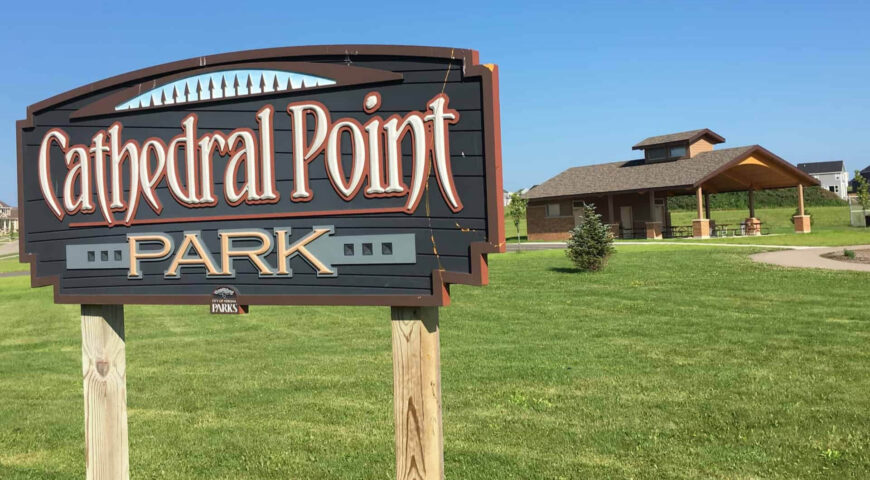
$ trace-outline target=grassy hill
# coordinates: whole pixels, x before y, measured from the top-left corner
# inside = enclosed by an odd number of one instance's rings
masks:
[[[793,209],[797,208],[798,200],[796,188],[756,191],[755,196],[755,208],[766,208],[789,207]],[[710,207],[717,210],[728,209],[748,209],[748,192],[730,192],[728,193],[714,194],[710,195]],[[810,187],[805,189],[804,196],[806,206],[840,206],[848,204],[835,194],[819,187]],[[697,201],[695,195],[684,195],[686,196],[670,197],[668,207],[672,210],[696,210]]]

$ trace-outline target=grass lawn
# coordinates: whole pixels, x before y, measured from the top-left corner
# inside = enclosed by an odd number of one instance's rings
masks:
[[[661,245],[619,249],[605,272],[589,275],[575,273],[561,251],[511,253],[490,257],[491,285],[481,288],[453,286],[453,306],[442,309],[442,339],[445,460],[448,479],[700,478],[741,479],[772,478],[864,479],[870,477],[870,324],[866,273],[780,269],[748,261],[749,249],[691,248]],[[139,479],[393,479],[392,375],[388,308],[253,308],[250,316],[208,316],[205,307],[127,307],[127,368],[132,477]],[[83,418],[78,307],[51,304],[51,289],[30,289],[27,277],[0,279],[0,477],[4,479],[78,479],[84,476]]]
[[[29,267],[28,264],[19,263],[18,256],[16,253],[14,256],[0,258],[0,273],[14,272],[21,271],[27,271]]]
[[[517,229],[513,222],[513,220],[506,212],[505,217],[505,235],[507,243],[517,243]],[[522,218],[519,224],[519,234],[523,242],[527,241],[527,226],[526,219]]]

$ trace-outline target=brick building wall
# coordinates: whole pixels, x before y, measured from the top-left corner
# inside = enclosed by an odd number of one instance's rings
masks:
[[[533,241],[563,241],[568,239],[570,230],[574,228],[576,220],[573,213],[574,203],[586,202],[595,204],[596,212],[602,216],[602,222],[609,223],[610,215],[607,198],[608,197],[579,197],[575,199],[566,199],[549,201],[545,200],[531,201],[527,209],[527,224],[528,240]],[[645,232],[645,222],[651,221],[653,215],[650,209],[648,192],[613,195],[613,203],[614,211],[612,216],[614,223],[621,224],[620,207],[628,206],[632,208],[633,225],[625,227],[634,229],[638,232]],[[548,203],[559,203],[560,217],[547,217],[546,212]],[[665,210],[665,227],[670,224],[669,213]],[[666,197],[656,196],[660,199]]]
[[[572,209],[572,201],[569,199],[557,201],[542,203],[529,204],[527,208],[527,225],[528,239],[531,241],[565,241],[569,236],[569,231],[575,227],[575,221]],[[549,203],[559,203],[560,216],[556,217],[548,217],[546,214],[546,205]]]

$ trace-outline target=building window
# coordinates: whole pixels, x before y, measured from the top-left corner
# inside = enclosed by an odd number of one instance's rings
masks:
[[[668,154],[667,148],[662,147],[658,148],[652,148],[646,150],[648,159],[663,159],[667,158]]]
[[[686,156],[688,150],[686,144],[680,144],[680,145],[650,148],[646,150],[646,158],[649,160],[664,160],[681,158]]]
[[[546,205],[546,216],[549,217],[556,217],[560,216],[560,204],[558,203],[551,203]]]
[[[839,189],[838,186],[834,185],[833,185],[829,187],[830,192],[839,193]]]
[[[687,151],[686,146],[682,145],[678,146],[672,147],[670,149],[670,153],[669,157],[672,158],[677,158],[685,156]]]

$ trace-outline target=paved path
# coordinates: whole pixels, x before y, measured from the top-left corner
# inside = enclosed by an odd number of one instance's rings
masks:
[[[855,263],[829,259],[821,256],[828,253],[837,252],[842,253],[844,249],[855,250],[865,250],[870,249],[870,245],[860,245],[856,246],[826,247],[808,248],[797,250],[787,250],[759,253],[751,256],[753,261],[767,263],[787,267],[816,268],[835,270],[846,270],[870,272],[870,264]]]
[[[17,240],[10,242],[4,243],[0,243],[0,257],[2,257],[18,253],[18,246],[19,244]]]
[[[10,272],[0,273],[0,278],[5,278],[14,277],[25,276],[29,275],[30,271],[20,271],[18,272]]]

